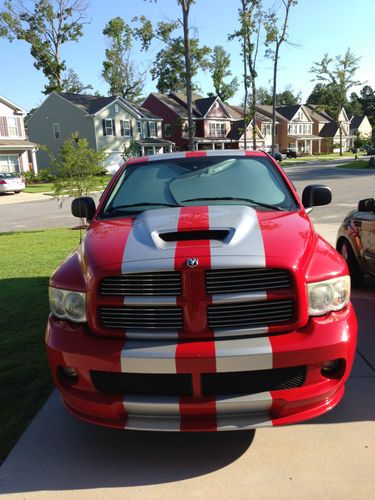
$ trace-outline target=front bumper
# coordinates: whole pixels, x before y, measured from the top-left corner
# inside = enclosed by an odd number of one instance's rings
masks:
[[[76,325],[49,317],[46,334],[47,353],[55,383],[61,393],[65,405],[75,415],[87,421],[111,427],[143,430],[194,431],[248,429],[262,426],[291,424],[315,417],[328,411],[338,403],[344,394],[344,384],[350,373],[355,353],[357,330],[357,323],[354,311],[350,303],[344,310],[318,318],[312,318],[305,327],[295,331],[267,337],[204,341],[188,341],[178,344],[173,341],[144,341],[109,339],[92,335],[86,325]],[[304,366],[306,370],[303,384],[295,388],[245,393],[202,395],[201,376],[206,373],[230,374],[258,370],[270,370]],[[158,388],[153,387],[149,395],[102,392],[94,386],[92,372],[138,374],[158,375],[165,374],[190,373],[193,383],[193,395],[179,396],[158,394]],[[324,362],[340,359],[340,370],[329,376],[323,376],[321,369]],[[70,367],[76,370],[78,376],[70,378],[62,374],[61,367]]]

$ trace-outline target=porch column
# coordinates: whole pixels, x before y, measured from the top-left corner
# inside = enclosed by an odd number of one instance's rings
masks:
[[[306,154],[307,145],[307,141],[305,138],[304,143],[304,154]]]
[[[32,166],[32,168],[35,174],[39,173],[38,172],[38,167],[37,165],[36,152],[34,148],[31,152]]]
[[[318,142],[318,151],[320,155],[321,152],[321,139],[319,139]]]
[[[169,146],[169,151],[171,154],[173,150],[172,147],[173,146]]]
[[[141,146],[141,156],[145,156],[145,153],[144,146]]]
[[[215,143],[212,143],[212,150],[216,149],[215,148]]]
[[[156,153],[156,150],[154,145],[153,147],[153,155],[157,154]]]

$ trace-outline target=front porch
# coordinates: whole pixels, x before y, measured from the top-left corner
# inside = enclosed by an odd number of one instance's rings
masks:
[[[29,171],[33,171],[36,175],[38,172],[36,154],[36,145],[28,141],[6,140],[0,140],[0,171],[5,172],[23,173]]]
[[[291,136],[288,137],[288,148],[296,151],[299,153],[309,155],[313,154],[313,151],[320,155],[321,151],[321,142],[323,138],[319,136],[313,135],[305,135],[303,136],[297,136],[299,137]]]
[[[216,137],[214,138],[210,138],[194,137],[194,145],[196,150],[215,150],[234,149],[238,149],[238,141],[234,141],[225,137],[220,138]]]

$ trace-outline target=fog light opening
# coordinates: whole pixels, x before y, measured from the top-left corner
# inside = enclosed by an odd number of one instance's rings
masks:
[[[71,367],[61,366],[60,368],[60,372],[63,378],[71,383],[75,383],[78,379],[78,374],[76,369]]]
[[[337,359],[335,360],[329,360],[322,363],[321,368],[321,373],[323,377],[331,379],[334,378],[338,378],[341,376],[343,369],[343,360],[341,359]]]

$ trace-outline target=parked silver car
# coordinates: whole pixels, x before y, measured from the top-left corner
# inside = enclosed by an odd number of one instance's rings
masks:
[[[25,180],[21,177],[14,173],[4,172],[0,172],[0,193],[6,193],[10,192],[19,193],[25,189]]]

